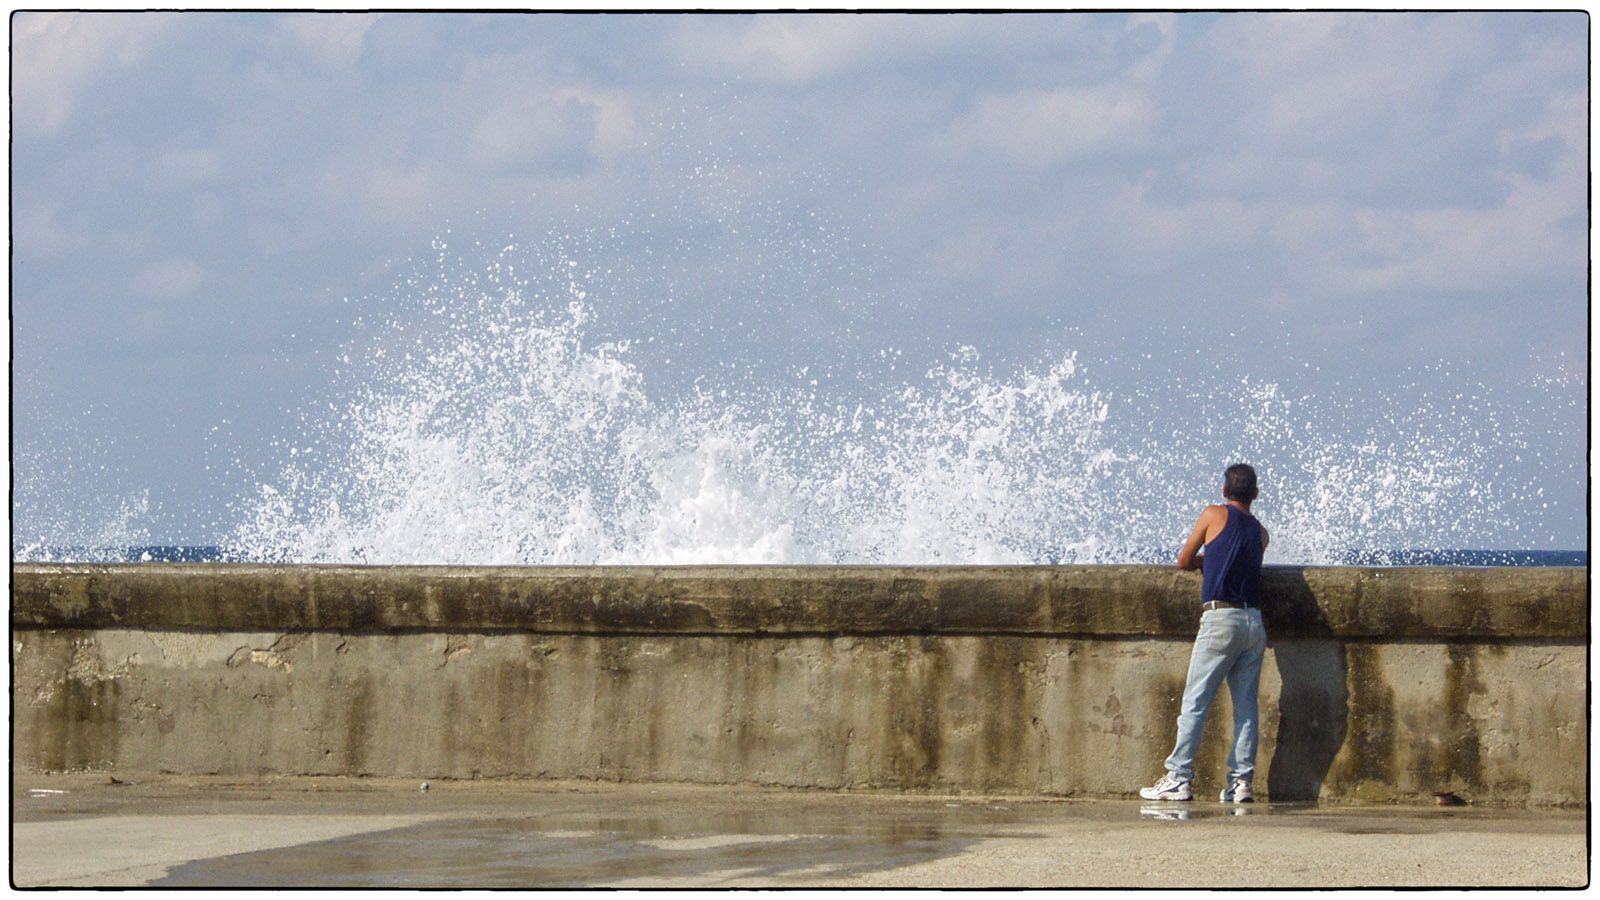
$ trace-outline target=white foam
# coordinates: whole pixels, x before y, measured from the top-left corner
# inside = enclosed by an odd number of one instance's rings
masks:
[[[1379,563],[1395,550],[1550,545],[1529,506],[1551,502],[1535,479],[1506,470],[1506,456],[1542,445],[1560,428],[1582,428],[1583,383],[1550,381],[1542,407],[1523,409],[1434,372],[1381,391],[1364,384],[1314,393],[1200,366],[1114,358],[1089,365],[1068,344],[1028,365],[990,366],[978,348],[962,346],[910,378],[901,348],[870,348],[884,367],[848,391],[819,376],[835,359],[798,372],[712,373],[686,387],[650,369],[640,349],[670,344],[670,336],[608,319],[605,292],[587,281],[589,270],[560,247],[508,248],[479,271],[448,271],[403,283],[383,319],[357,321],[334,374],[335,390],[304,404],[301,427],[278,442],[282,465],[236,513],[241,523],[226,541],[229,556],[249,560],[389,564],[567,564],[808,563],[962,564],[1169,562],[1203,504],[1218,501],[1222,467],[1237,460],[1256,465],[1264,487],[1257,511],[1274,534],[1269,562],[1338,564],[1360,550]],[[146,542],[147,494],[108,498],[106,508],[48,517],[52,494],[29,479],[60,464],[42,459],[18,465],[19,506],[30,523],[13,547],[14,559],[120,558],[118,549]],[[1094,367],[1116,366],[1120,392],[1095,387]],[[1546,461],[1566,483],[1582,483],[1569,461]],[[625,340],[595,338],[600,324]]]
[[[1240,459],[1256,464],[1266,490],[1259,511],[1275,535],[1270,562],[1341,563],[1351,550],[1473,546],[1462,521],[1495,516],[1520,494],[1493,481],[1491,446],[1508,438],[1497,420],[1467,428],[1462,407],[1428,397],[1375,418],[1341,397],[1294,396],[1277,384],[1188,377],[1120,397],[1093,388],[1073,351],[1006,372],[986,369],[977,350],[963,346],[918,378],[895,382],[873,397],[831,396],[810,378],[657,394],[626,341],[594,341],[587,334],[599,312],[573,281],[564,303],[499,278],[497,268],[462,284],[425,291],[409,314],[380,324],[341,375],[347,390],[328,416],[310,418],[298,450],[262,496],[234,543],[246,558],[323,562],[495,564],[876,563],[914,564],[1167,561],[1203,503],[1214,502],[1222,466]]]

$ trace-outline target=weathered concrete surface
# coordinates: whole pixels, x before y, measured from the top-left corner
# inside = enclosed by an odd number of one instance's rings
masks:
[[[35,771],[102,769],[151,772],[569,778],[1098,796],[1127,795],[1158,773],[1170,743],[1197,613],[1191,577],[1158,568],[886,569],[803,569],[495,570],[213,567],[17,567],[13,612],[14,767]],[[1263,738],[1256,786],[1273,800],[1407,800],[1448,789],[1480,802],[1586,803],[1587,576],[1583,570],[1275,570],[1270,597],[1285,604],[1268,622],[1272,643],[1262,678]],[[1207,723],[1197,787],[1208,794],[1221,776],[1232,715],[1224,695]]]
[[[727,566],[535,568],[194,565],[22,565],[15,565],[12,619],[14,626],[185,628],[212,630],[432,630],[462,632],[713,634],[1014,634],[1192,637],[1200,576],[1156,566],[856,567]],[[1268,567],[1263,585],[1275,637],[1406,638],[1578,638],[1588,634],[1586,569]]]
[[[418,793],[416,780],[325,778],[230,779],[165,776],[111,785],[105,775],[24,776],[12,787],[12,882],[19,887],[153,886],[158,887],[504,888],[955,887],[1382,887],[1584,886],[1587,880],[1586,816],[1580,811],[1420,806],[1174,803],[777,791],[744,788],[514,781],[433,782],[431,792]]]

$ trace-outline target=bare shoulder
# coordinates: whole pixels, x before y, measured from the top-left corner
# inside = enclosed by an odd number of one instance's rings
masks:
[[[1210,543],[1227,525],[1227,515],[1226,508],[1221,505],[1209,505],[1203,509],[1197,520],[1196,531],[1203,534],[1204,543]]]

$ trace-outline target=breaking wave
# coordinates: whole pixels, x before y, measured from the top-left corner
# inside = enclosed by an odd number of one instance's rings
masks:
[[[1454,387],[1447,372],[1420,371],[1417,381],[1375,392],[1356,383],[1337,397],[1296,392],[1290,385],[1221,375],[1173,375],[1194,368],[1146,361],[1133,389],[1098,389],[1091,365],[1067,349],[1023,365],[997,366],[972,347],[957,347],[909,377],[887,365],[851,388],[822,383],[802,370],[767,378],[706,376],[683,388],[655,382],[639,351],[653,336],[599,338],[605,303],[592,295],[578,259],[554,258],[541,279],[525,280],[500,258],[472,277],[414,286],[389,315],[361,326],[338,362],[335,393],[307,407],[300,431],[282,440],[282,470],[236,511],[242,524],[224,551],[229,557],[261,561],[544,565],[731,563],[992,564],[1168,561],[1204,502],[1216,502],[1223,466],[1244,459],[1260,471],[1264,493],[1257,510],[1274,535],[1268,561],[1311,564],[1382,563],[1417,549],[1527,545],[1543,536],[1520,533],[1516,508],[1544,501],[1542,487],[1506,468],[1539,425],[1539,413]],[[1574,386],[1552,383],[1549,401],[1570,414]]]

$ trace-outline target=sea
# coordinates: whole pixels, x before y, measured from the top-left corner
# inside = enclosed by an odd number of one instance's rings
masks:
[[[1580,550],[1509,550],[1475,549],[1449,550],[1399,549],[1388,551],[1345,551],[1331,556],[1329,564],[1355,566],[1543,567],[1588,567],[1588,552]],[[123,548],[49,548],[35,554],[38,559],[93,561],[107,563],[207,563],[249,561],[248,554],[218,546],[149,545]],[[1135,554],[1139,559],[1155,559],[1156,550]],[[1060,558],[1040,562],[1046,565],[1061,564]]]

